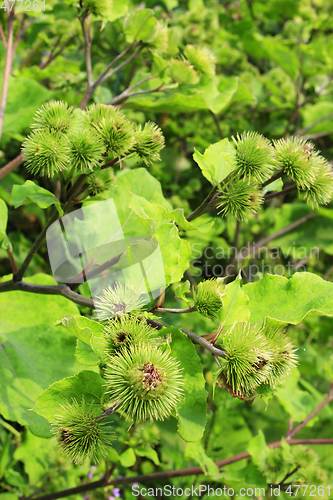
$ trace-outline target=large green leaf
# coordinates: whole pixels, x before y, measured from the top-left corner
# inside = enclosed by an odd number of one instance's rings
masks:
[[[31,484],[36,483],[42,476],[48,472],[52,462],[56,460],[59,453],[53,440],[39,438],[28,431],[24,435],[23,441],[19,447],[15,449],[14,457],[15,459],[24,463],[25,472],[27,473]]]
[[[248,296],[244,292],[241,286],[241,280],[242,279],[238,278],[231,283],[227,284],[225,290],[225,294],[222,298],[223,306],[219,313],[219,319],[223,327],[223,331],[227,331],[237,321],[248,321],[250,315],[249,304],[249,300]]]
[[[124,24],[124,30],[126,37],[127,42],[131,43],[136,40],[140,40],[144,42],[150,42],[155,39],[156,33],[156,25],[157,21],[154,17],[154,12],[150,9],[140,9],[138,10],[133,10],[126,18]]]
[[[294,368],[284,384],[276,389],[274,393],[278,399],[280,404],[288,413],[294,421],[299,422],[305,419],[314,409],[318,404],[309,392],[301,390],[298,385],[300,377],[300,373],[298,369]]]
[[[105,353],[103,349],[103,342],[101,342],[103,327],[101,323],[79,315],[67,315],[55,324],[64,326],[67,330],[77,337],[76,356],[79,362],[88,366],[99,365],[102,359],[105,360]]]
[[[185,450],[185,458],[194,459],[200,466],[205,475],[209,475],[213,479],[217,479],[220,475],[219,470],[217,466],[213,460],[209,457],[207,455],[203,446],[201,442],[197,442],[193,443],[188,443]]]
[[[238,81],[239,81],[237,77],[232,77],[225,82],[225,86],[223,88],[220,93],[217,87],[217,79],[213,78],[205,87],[202,87],[203,93],[203,97],[206,103],[208,109],[214,113],[219,113],[228,106],[235,94],[238,88]]]
[[[143,198],[151,203],[160,205],[169,211],[173,209],[170,204],[163,196],[161,185],[145,168],[139,168],[125,173],[119,176],[115,185],[100,195],[92,198],[86,204],[96,201],[112,198],[115,204],[117,212],[124,234],[132,236],[137,235],[142,236],[152,234],[157,225],[153,224],[151,230],[148,229],[143,218],[138,216],[131,207],[132,196],[135,195]],[[94,221],[90,221],[95,225]]]
[[[59,199],[55,197],[52,193],[41,187],[37,185],[33,182],[28,180],[22,185],[14,185],[12,192],[12,202],[15,208],[28,203],[32,202],[37,204],[40,208],[45,209],[54,204],[56,207],[61,217],[63,215],[63,211],[60,205]]]
[[[172,333],[171,353],[180,363],[183,370],[184,383],[183,387],[185,396],[178,404],[177,408],[178,424],[178,432],[183,439],[188,442],[194,442],[199,441],[202,437],[205,429],[207,414],[207,392],[205,388],[205,380],[203,374],[201,362],[194,345],[187,336],[176,328],[171,327],[164,331]]]
[[[202,110],[209,110],[215,113],[219,113],[228,107],[234,101],[254,100],[250,93],[245,91],[244,86],[237,77],[232,77],[223,83],[223,86],[219,91],[217,79],[214,78],[204,85],[189,88],[183,87],[178,90],[171,91],[162,97],[158,94],[142,97],[135,97],[131,98],[125,103],[125,107],[149,111],[162,112],[190,112]]]
[[[9,89],[6,107],[6,112],[4,120],[3,133],[20,133],[30,125],[34,114],[38,107],[48,99],[50,95],[50,91],[32,79],[10,77]],[[2,83],[0,82],[0,88]]]
[[[232,144],[226,138],[217,143],[210,145],[205,151],[203,155],[199,152],[195,150],[193,158],[198,164],[201,169],[204,176],[213,184],[219,183],[229,175],[235,167],[235,150]]]
[[[174,282],[180,281],[184,273],[189,266],[189,260],[191,256],[191,249],[189,243],[185,240],[180,239],[178,232],[178,230],[174,224],[166,223],[158,227],[154,234],[154,238],[158,241],[163,260],[165,274],[166,286]]]
[[[40,416],[30,410],[43,390],[56,381],[64,377],[70,376],[81,371],[85,368],[75,360],[75,354],[76,342],[74,336],[69,335],[66,331],[55,327],[54,322],[64,314],[79,314],[76,306],[65,298],[51,295],[42,295],[18,291],[0,293],[0,412],[6,419],[18,422],[22,425],[28,425],[33,433],[43,437],[50,437],[48,423]],[[55,285],[53,278],[42,273],[26,280],[43,285]],[[2,281],[9,278],[5,277]]]
[[[267,53],[269,57],[287,73],[290,77],[294,78],[296,75],[299,67],[299,63],[297,55],[288,47],[277,41],[276,38],[271,37],[267,37],[262,39],[262,46]]]
[[[184,209],[180,208],[169,211],[168,212],[166,208],[159,204],[150,202],[141,196],[133,195],[129,204],[129,208],[131,208],[140,218],[145,220],[154,221],[156,227],[167,221],[172,221],[176,223],[179,229],[186,230],[196,230],[196,227],[194,225],[187,221],[184,215]]]
[[[59,321],[55,324],[64,326],[70,332],[74,335],[81,341],[89,345],[90,345],[91,337],[94,336],[101,337],[103,328],[102,324],[80,315],[66,315]]]
[[[106,17],[108,21],[112,22],[124,16],[125,16],[128,11],[128,0],[113,0],[111,4],[111,8],[109,10]]]
[[[74,376],[65,378],[54,383],[40,395],[35,404],[34,410],[51,422],[59,412],[59,408],[66,403],[74,399],[80,403],[83,397],[87,404],[93,403],[99,405],[105,392],[104,381],[100,375],[92,371],[85,370]]]
[[[333,129],[333,105],[332,101],[326,100],[328,101],[321,101],[314,104],[309,104],[304,107],[303,113],[303,127],[309,127],[313,124],[315,125],[309,129],[308,133],[328,132],[331,133]],[[328,115],[328,119],[324,120],[322,119]],[[323,120],[317,124],[315,123],[320,120]]]
[[[260,280],[254,283],[249,283],[243,286],[243,291],[248,295],[249,299],[250,319],[252,324],[260,324],[268,317],[276,319],[284,323],[296,324],[301,322],[304,317],[308,315],[320,315],[333,316],[333,283],[325,281],[320,277],[311,273],[306,272],[302,273],[297,273],[289,279],[281,276],[267,274]]]
[[[134,98],[130,99],[126,102],[125,107],[142,110],[160,112],[169,112],[173,113],[178,112],[189,112],[207,109],[207,104],[203,96],[199,94],[186,95],[179,91],[177,92],[171,93],[165,97],[160,98],[152,97],[154,96],[148,97]]]

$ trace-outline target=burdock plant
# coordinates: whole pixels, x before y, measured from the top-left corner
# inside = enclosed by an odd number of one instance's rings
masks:
[[[140,320],[136,316],[122,315],[117,318],[108,321],[105,325],[103,331],[103,335],[105,348],[105,352],[111,356],[118,353],[122,352],[122,350],[129,350],[132,346],[136,346],[140,344],[145,344],[149,345],[153,343],[153,338],[156,334],[156,330],[145,322]]]
[[[134,142],[134,124],[124,116],[122,112],[111,106],[92,104],[87,110],[84,120],[88,127],[92,128],[100,139],[103,141],[108,154],[112,154],[116,157],[123,155],[130,149]]]
[[[238,220],[242,220],[247,221],[248,217],[256,213],[263,201],[263,199],[260,193],[258,185],[254,184],[250,184],[244,179],[238,179],[221,186],[219,190],[219,199],[218,208],[223,215],[231,214]]]
[[[54,421],[52,431],[57,438],[58,444],[64,454],[77,464],[81,464],[86,457],[91,458],[95,463],[99,463],[100,458],[107,455],[108,449],[114,438],[110,425],[103,417],[101,408],[92,404],[88,405],[83,398],[80,405],[75,399],[61,406],[60,410]]]
[[[271,327],[267,326],[263,331],[269,346],[272,352],[272,357],[270,365],[271,369],[268,375],[268,381],[272,388],[278,384],[282,383],[286,377],[290,374],[291,370],[296,366],[297,362],[296,350],[290,339],[285,333],[285,329],[280,327]]]
[[[141,124],[136,129],[134,137],[135,142],[130,151],[133,152],[148,166],[159,160],[160,160],[160,152],[164,146],[164,137],[160,128],[156,124],[151,122],[147,122],[142,130]]]
[[[22,151],[27,170],[35,175],[53,177],[58,173],[68,169],[70,165],[69,157],[70,149],[68,140],[66,136],[58,136],[47,130],[42,130],[40,129],[33,132],[23,143]]]
[[[136,156],[148,166],[160,159],[159,153],[164,146],[164,137],[157,125],[151,122],[146,123],[143,128],[136,125],[119,110],[111,106],[100,104],[92,104],[84,111],[75,110],[65,103],[58,101],[52,101],[42,106],[36,113],[32,126],[34,130],[24,141],[22,149],[23,156],[27,169],[35,175],[52,177],[68,169],[72,177],[77,173],[98,172],[103,165],[113,160],[114,164],[118,163],[124,158],[130,156]],[[102,175],[86,179],[94,195],[101,191],[101,184],[105,184],[106,179]],[[112,160],[106,160],[111,156]]]
[[[109,396],[111,402],[119,400],[118,410],[127,418],[131,417],[134,421],[157,420],[163,420],[171,414],[176,407],[182,395],[182,377],[179,363],[167,352],[144,344],[140,344],[109,358],[105,373],[107,388],[106,392]]]
[[[313,150],[313,145],[298,137],[291,137],[291,138],[274,141],[275,153],[275,157],[280,167],[283,169],[284,173],[291,177],[299,188],[309,187],[313,182],[315,178],[315,172],[311,158],[318,155]]]
[[[260,134],[253,132],[246,132],[233,138],[236,151],[236,170],[241,177],[245,177],[250,181],[259,182],[261,183],[270,178],[276,169],[276,160],[274,156],[274,150],[269,140]]]
[[[221,309],[223,305],[222,298],[225,293],[225,287],[223,279],[219,278],[212,278],[212,279],[204,281],[198,284],[197,291],[194,291],[193,295],[195,300],[195,306],[198,312],[203,315],[210,318],[215,319],[218,317],[218,313]]]
[[[52,133],[66,134],[74,128],[77,122],[78,112],[73,107],[69,107],[67,103],[60,101],[52,101],[46,104],[45,104],[38,109],[35,114],[33,123],[31,125],[31,129],[38,129],[47,130]]]
[[[93,170],[100,166],[105,150],[102,140],[90,131],[84,130],[82,129],[69,136],[70,152],[70,162],[72,167],[76,170]]]
[[[114,316],[118,316],[139,310],[145,303],[141,294],[128,283],[124,285],[118,282],[111,286],[110,285],[103,289],[102,293],[95,298],[95,306],[97,314],[100,320],[105,320]]]
[[[220,360],[221,366],[217,372],[218,376],[217,383],[220,386],[225,386],[232,396],[244,398],[251,395],[256,387],[265,381],[268,377],[271,370],[272,353],[268,345],[267,340],[260,329],[255,327],[251,327],[249,323],[237,322],[223,336],[221,340],[222,344],[222,348],[226,353],[225,357]]]

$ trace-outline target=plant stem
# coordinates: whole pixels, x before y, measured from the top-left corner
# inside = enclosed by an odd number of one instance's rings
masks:
[[[136,58],[143,48],[145,46],[141,43],[135,51],[124,61],[108,73],[103,76],[100,80],[99,82],[98,78],[94,84],[94,89],[100,84],[102,84],[108,79],[115,74],[121,69],[124,67]],[[98,80],[97,85],[96,83]]]
[[[87,80],[88,88],[89,90],[92,86],[92,75],[91,52],[91,47],[90,24],[90,16],[87,16],[83,15],[80,19],[80,21],[84,38],[85,44],[85,56],[86,64]]]
[[[216,125],[217,130],[220,137],[222,139],[224,138],[223,133],[221,128],[219,119],[217,115],[213,112],[211,110],[211,113],[213,117],[214,121]]]
[[[333,400],[333,382],[330,387],[329,391],[327,395],[324,399],[299,425],[298,424],[295,428],[288,432],[286,439],[288,441],[295,435],[312,419],[328,404]]]
[[[79,109],[84,109],[88,103],[93,93],[97,87],[120,70],[121,69],[135,59],[140,52],[143,48],[143,44],[138,44],[139,46],[133,53],[133,54],[120,64],[113,69],[109,73],[105,74],[105,70],[99,76],[94,83],[92,83],[87,89],[79,105]],[[109,67],[113,66],[113,63],[120,58],[121,54],[115,58],[115,60],[110,63]],[[127,53],[127,50],[122,53],[123,54]]]
[[[4,71],[2,91],[0,103],[0,137],[1,139],[4,118],[7,100],[8,91],[9,87],[9,81],[12,70],[13,44],[13,29],[14,13],[9,11],[8,20],[8,32],[6,48],[6,55]]]
[[[46,295],[59,295],[64,297],[79,305],[91,308],[93,308],[93,300],[85,297],[72,291],[68,286],[64,284],[58,285],[46,285],[32,284],[27,282],[21,281],[15,281],[12,280],[0,283],[0,292],[18,291],[41,294]]]
[[[39,69],[43,69],[49,65],[57,56],[61,54],[66,47],[75,39],[75,36],[72,36],[60,47],[58,51],[51,53],[51,54],[47,60],[43,63],[40,64]]]
[[[153,309],[153,312],[156,313],[169,313],[178,314],[194,312],[197,310],[195,306],[193,306],[193,307],[181,309],[177,309],[158,307]]]
[[[14,277],[18,271],[17,265],[14,257],[12,251],[11,245],[9,245],[6,250],[7,250],[8,257],[10,261],[13,273]]]
[[[130,95],[134,95],[138,93],[136,92],[135,94],[135,92],[131,94],[130,91],[139,86],[143,83],[150,80],[158,77],[158,75],[151,75],[147,77],[146,77],[129,87],[120,94],[107,103],[109,105],[113,105],[124,99],[128,98]],[[154,90],[142,91],[141,92],[149,93],[158,91],[161,87],[158,88]]]
[[[264,196],[264,199],[265,201],[271,199],[281,196],[283,196],[289,193],[293,192],[297,190],[297,188],[296,184],[277,192],[273,192],[268,194]]]
[[[295,467],[292,471],[287,474],[286,475],[279,484],[278,486],[281,485],[298,470],[300,466],[296,466],[298,467]]]
[[[284,172],[284,170],[282,169],[274,175],[269,179],[262,184],[261,187],[262,188],[263,188],[275,181],[283,176]]]
[[[33,257],[38,250],[42,243],[46,235],[47,230],[59,217],[59,212],[55,209],[49,220],[42,230],[30,249],[26,257],[17,273],[14,277],[15,282],[21,281]],[[82,174],[75,181],[70,189],[67,194],[67,201],[64,207],[64,211],[65,213],[75,195],[81,188],[86,178],[86,174]]]
[[[214,355],[224,358],[226,354],[225,352],[218,348],[217,348],[210,342],[201,336],[191,331],[185,330],[186,329],[181,329],[181,331],[187,335],[192,341],[192,342],[200,345],[206,349]],[[155,320],[147,319],[146,318],[146,322],[151,325],[159,329],[160,329],[168,326]]]
[[[299,135],[303,135],[307,132],[313,128],[317,125],[332,118],[333,118],[333,112],[332,112],[318,119],[308,126],[304,128],[297,131],[296,134]]]
[[[134,42],[130,45],[122,52],[112,60],[100,74],[94,83],[95,88],[96,87],[101,83],[103,78],[116,63],[126,55],[134,48],[135,48],[139,45],[141,45],[140,42]]]
[[[54,500],[72,495],[94,490],[104,486],[116,486],[125,484],[142,483],[167,479],[178,477],[194,476],[206,474],[200,467],[189,468],[170,471],[165,471],[136,476],[120,477],[105,481],[104,477],[98,481],[65,490],[44,495],[37,497],[28,497],[29,500]],[[315,445],[322,444],[333,444],[333,439],[291,439],[289,442],[290,445],[306,444],[311,444]],[[219,469],[225,466],[250,457],[249,452],[244,452],[232,457],[216,462]],[[273,448],[277,448],[281,446],[281,440],[268,444],[268,447]]]
[[[205,199],[197,209],[196,209],[189,215],[186,218],[189,222],[195,219],[204,213],[205,213],[208,204],[212,199],[217,190],[217,186],[216,186],[212,188],[212,189]]]
[[[23,156],[24,155],[20,154],[3,167],[0,170],[0,180],[2,179],[17,167],[23,163]]]
[[[1,22],[0,25],[0,36],[4,45],[5,49],[7,49],[7,42],[4,32]]]

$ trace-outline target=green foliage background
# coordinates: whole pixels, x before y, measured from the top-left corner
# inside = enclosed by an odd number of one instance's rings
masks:
[[[184,218],[197,208],[212,189],[200,159],[209,145],[246,130],[254,130],[274,140],[297,132],[312,140],[330,162],[333,158],[333,20],[331,0],[249,0],[245,1],[183,0],[146,1],[145,9],[136,10],[141,2],[114,0],[112,8],[105,6],[92,17],[92,72],[94,80],[111,60],[136,39],[145,45],[138,58],[96,88],[90,102],[108,103],[137,82],[152,76],[134,89],[146,92],[120,101],[125,116],[142,125],[150,119],[161,127],[166,143],[159,161],[147,168],[141,161],[130,159],[114,169],[114,183],[108,192],[124,210],[124,217],[133,210],[133,225],[148,219],[165,248],[168,284],[165,306],[185,308],[175,289],[187,267],[197,281],[222,271],[231,259],[237,224],[232,216],[204,215],[190,227]],[[118,437],[106,460],[114,465],[113,476],[133,476],[200,465],[207,475],[182,477],[158,481],[153,486],[168,484],[184,488],[193,484],[227,485],[234,488],[279,484],[289,471],[281,467],[275,475],[265,467],[265,446],[287,434],[290,421],[297,425],[323,400],[333,380],[333,300],[332,267],[333,203],[317,209],[317,215],[300,226],[267,242],[265,255],[245,258],[242,285],[237,279],[229,284],[220,320],[229,326],[241,318],[260,325],[267,316],[289,325],[288,334],[298,349],[299,365],[271,398],[256,399],[251,407],[218,388],[213,399],[213,371],[215,367],[211,354],[192,344],[177,328],[204,334],[214,330],[213,322],[197,313],[181,315],[163,314],[163,320],[173,333],[172,354],[184,360],[189,401],[199,407],[197,421],[190,421],[191,404],[181,410],[177,429],[177,419],[139,425],[128,432],[128,425],[116,413],[112,416]],[[104,464],[92,470],[88,461],[76,467],[59,454],[45,417],[55,411],[39,398],[36,412],[29,411],[44,389],[66,377],[75,376],[75,383],[89,393],[84,377],[87,370],[99,373],[96,360],[84,346],[90,342],[89,319],[74,320],[80,313],[88,317],[91,311],[60,297],[15,291],[0,293],[0,500],[12,500],[37,491],[42,494],[85,484],[89,471],[97,481],[104,472]],[[19,155],[36,109],[49,100],[62,100],[77,108],[86,90],[86,71],[83,40],[75,2],[49,0],[44,11],[28,13],[26,27],[15,52],[0,147],[0,168]],[[18,267],[55,207],[59,207],[56,180],[34,177],[21,165],[0,181],[0,242],[9,238]],[[267,238],[313,211],[295,192],[270,200],[256,215],[240,225],[238,247]],[[189,55],[187,45],[209,48],[216,60],[216,73],[212,73],[206,58],[189,74],[182,73],[173,61]],[[332,406],[327,406],[298,434],[297,438],[332,438]],[[27,282],[53,285],[45,244],[34,257],[27,271]],[[332,445],[311,446],[319,458],[323,484],[333,484]],[[248,450],[252,458],[231,463],[220,474],[214,462]],[[11,271],[5,244],[0,250],[1,282]],[[181,259],[175,259],[168,247],[169,233],[173,232]],[[111,487],[90,492],[90,499],[105,498],[113,493]],[[5,48],[0,44],[0,87],[5,63]],[[287,443],[282,448],[282,463],[287,463],[291,452]],[[121,487],[122,498],[132,498],[130,485]],[[227,167],[227,159],[222,166],[211,151],[210,161],[222,169]],[[282,277],[263,275],[263,264]],[[71,318],[66,327],[53,325],[65,316]],[[1,25],[6,25],[6,12],[0,9]],[[9,214],[7,228],[3,220],[7,205]],[[61,46],[65,50],[48,62]],[[17,33],[22,13],[14,24]],[[55,393],[67,390],[53,386]],[[182,231],[180,239],[174,221]]]

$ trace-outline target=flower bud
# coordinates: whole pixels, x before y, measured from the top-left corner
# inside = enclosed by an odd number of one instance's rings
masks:
[[[55,134],[60,133],[65,134],[71,130],[76,123],[77,115],[77,111],[73,107],[69,107],[67,103],[60,101],[50,101],[39,108],[36,112],[34,117],[34,121],[30,127],[34,129],[43,129]]]
[[[170,415],[175,408],[182,394],[182,379],[179,364],[167,351],[163,352],[156,348],[142,344],[138,346],[130,346],[129,350],[123,351],[116,356],[110,357],[105,374],[107,385],[107,393],[112,401],[121,400],[118,408],[120,412],[136,421],[155,420],[163,420]]]
[[[117,282],[113,286],[107,286],[100,295],[96,297],[95,302],[96,311],[99,319],[102,321],[111,317],[129,313],[136,311],[142,307],[145,303],[141,295],[128,284],[124,285]]]
[[[237,397],[244,398],[252,394],[255,388],[266,380],[271,370],[270,366],[272,358],[272,354],[267,341],[260,329],[253,327],[248,323],[236,322],[234,326],[225,333],[222,339],[222,344],[221,348],[226,352],[226,357],[220,359],[221,366],[217,382],[218,386],[225,386],[232,396]]]
[[[269,140],[260,134],[250,131],[252,132],[245,132],[233,139],[236,151],[236,169],[240,176],[243,176],[251,182],[252,181],[261,183],[270,178],[276,169],[276,161],[274,157],[274,150]]]
[[[133,152],[148,166],[161,159],[159,153],[164,146],[164,138],[161,130],[156,124],[151,122],[147,122],[142,130],[141,126],[137,127],[134,138],[135,142],[130,151]]]
[[[69,167],[69,145],[67,137],[62,135],[55,135],[49,131],[40,129],[35,131],[27,137],[22,146],[22,152],[27,170],[31,172],[35,175],[51,177]]]
[[[225,293],[225,286],[223,280],[219,278],[218,279],[212,278],[212,279],[204,281],[198,284],[197,291],[198,292],[194,292],[195,306],[199,313],[205,316],[213,319],[217,317],[219,312],[223,305],[222,298]]]
[[[87,457],[91,458],[95,463],[99,463],[100,458],[107,455],[109,446],[113,440],[110,425],[103,419],[98,418],[102,413],[99,407],[94,408],[92,404],[88,406],[83,399],[80,406],[75,399],[71,402],[62,406],[60,412],[52,424],[53,426],[52,432],[57,438],[58,443],[63,453],[77,464],[81,464]]]
[[[78,130],[75,134],[71,134],[69,138],[70,148],[70,162],[72,167],[76,170],[85,170],[87,169],[92,170],[95,168],[99,167],[103,159],[103,154],[105,150],[103,143],[96,133],[95,134],[88,130]]]
[[[228,184],[220,189],[219,198],[220,202],[218,206],[221,209],[219,213],[226,215],[230,213],[232,215],[239,221],[243,220],[247,221],[248,217],[256,213],[263,201],[263,199],[258,189],[258,186],[249,184],[242,179],[232,181]]]
[[[129,350],[131,346],[136,346],[140,344],[153,344],[153,338],[156,334],[156,330],[145,322],[140,320],[134,316],[124,315],[120,315],[117,319],[109,320],[107,324],[104,326],[103,333],[103,338],[105,346],[105,352],[111,356],[119,353],[123,350]]]

